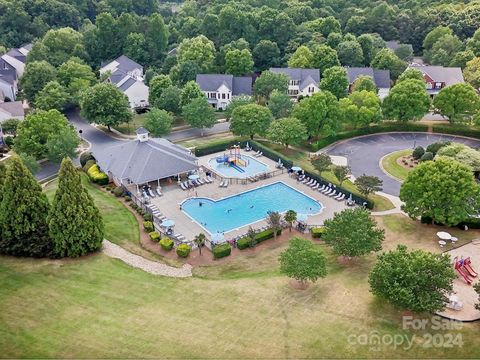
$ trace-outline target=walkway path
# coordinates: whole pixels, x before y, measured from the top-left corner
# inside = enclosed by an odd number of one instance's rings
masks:
[[[131,253],[119,246],[104,239],[102,252],[109,257],[118,259],[135,268],[137,268],[154,275],[158,275],[170,277],[182,278],[191,277],[192,275],[192,266],[188,264],[184,264],[181,268],[176,268],[158,262],[152,261]]]

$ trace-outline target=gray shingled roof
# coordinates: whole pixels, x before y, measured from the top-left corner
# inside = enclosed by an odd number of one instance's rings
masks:
[[[4,71],[6,72],[0,71],[0,81],[7,83],[7,84],[12,85],[14,84],[16,79],[16,75],[10,73],[10,71]]]
[[[370,68],[362,67],[346,67],[347,72],[347,76],[351,85],[358,77],[363,76],[370,76],[373,80],[378,88],[390,88],[391,84],[390,78],[390,74],[389,70],[382,70]]]
[[[11,102],[8,102],[0,103],[0,109],[2,109],[7,112],[13,117],[24,116],[24,109],[21,101],[15,101]]]
[[[197,159],[186,149],[180,146],[174,144],[165,139],[157,138],[152,138],[147,141],[143,142],[136,140],[129,141],[100,150],[94,151],[94,156],[102,171],[110,173],[118,179],[128,179],[136,184],[142,184],[195,170],[199,167],[196,162]]]
[[[282,73],[287,75],[292,80],[300,80],[300,89],[302,89],[310,84],[312,82],[307,78],[311,78],[315,83],[318,87],[320,80],[320,73],[319,69],[314,69],[292,68],[270,68],[269,71],[276,73]]]
[[[118,87],[123,92],[130,88],[132,85],[136,83],[136,80],[130,77]]]
[[[221,74],[197,74],[196,81],[202,91],[210,91],[215,92],[223,83],[231,92],[232,90],[232,95],[252,95],[252,81],[251,77],[234,77],[233,75]]]
[[[457,67],[430,66],[426,65],[421,66],[411,65],[408,67],[411,68],[416,69],[427,75],[431,78],[436,82],[444,82],[447,86],[465,82],[464,79],[461,68]]]
[[[252,78],[250,77],[233,77],[233,86],[232,95],[252,95]]]
[[[22,62],[22,63],[26,63],[26,56],[20,52],[17,48],[12,48],[14,49],[9,50],[6,54]]]

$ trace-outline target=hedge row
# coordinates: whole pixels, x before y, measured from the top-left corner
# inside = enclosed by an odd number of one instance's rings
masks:
[[[215,259],[219,259],[230,255],[231,253],[231,248],[230,244],[226,243],[223,243],[225,244],[215,245],[212,250],[214,258]]]
[[[97,164],[95,164],[88,169],[87,173],[92,182],[98,183],[100,185],[106,185],[109,183],[109,179],[108,175],[100,171],[100,170]]]
[[[256,244],[257,244],[268,239],[270,239],[274,237],[274,232],[272,229],[268,229],[263,231],[256,234],[255,236],[255,240]],[[242,250],[248,248],[250,245],[250,238],[245,237],[243,238],[242,238],[237,241],[237,245],[238,249]],[[277,236],[281,235],[282,231],[281,229],[277,231]]]
[[[439,125],[435,125],[437,126],[433,126],[433,132],[445,134],[457,135],[475,138],[480,138],[480,130],[473,129],[468,127],[460,126],[453,126]]]
[[[263,155],[271,160],[277,162],[280,158],[284,166],[288,168],[293,166],[293,162],[287,157],[280,153],[275,151],[260,143],[255,141],[253,141],[249,143],[254,151],[259,151],[263,152]]]
[[[324,233],[325,233],[326,229],[323,227],[316,227],[311,229],[311,233],[313,238],[321,238]]]
[[[385,123],[368,127],[356,129],[348,131],[340,132],[333,136],[328,136],[321,139],[311,144],[310,148],[313,153],[337,141],[343,140],[359,136],[379,133],[386,132],[428,132],[428,125],[412,123],[397,123],[393,122],[391,123]]]

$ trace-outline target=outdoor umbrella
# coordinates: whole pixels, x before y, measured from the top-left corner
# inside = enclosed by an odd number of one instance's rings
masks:
[[[224,240],[224,235],[222,233],[218,233],[218,232],[212,235],[211,239],[213,243],[218,243]]]
[[[302,171],[302,168],[298,167],[299,166],[295,166],[291,168],[293,171],[297,172]]]
[[[437,236],[442,240],[451,240],[452,236],[449,233],[445,232],[437,232]]]
[[[305,214],[298,214],[297,217],[297,221],[302,222],[306,222],[307,219],[307,215]]]
[[[161,225],[162,227],[169,228],[174,226],[175,224],[175,222],[173,220],[167,219],[165,220],[161,223]]]
[[[197,180],[199,179],[199,175],[195,174],[189,175],[189,180]]]

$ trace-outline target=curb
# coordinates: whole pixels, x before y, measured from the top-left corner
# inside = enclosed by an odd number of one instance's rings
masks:
[[[383,173],[394,180],[398,181],[398,182],[402,183],[405,181],[398,178],[387,172],[383,166],[382,161],[383,163],[384,158],[385,158],[390,155],[396,152],[395,150],[394,152],[392,152],[383,156],[379,161],[379,167]]]

